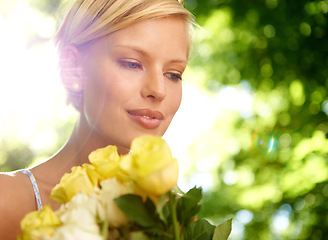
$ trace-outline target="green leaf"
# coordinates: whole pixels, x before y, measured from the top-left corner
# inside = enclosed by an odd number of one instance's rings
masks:
[[[146,228],[142,229],[144,233],[150,236],[159,236],[163,234],[163,233],[162,229],[157,226],[149,228]]]
[[[215,228],[213,238],[212,240],[227,240],[231,232],[232,226],[232,219],[230,219],[219,225]]]
[[[143,227],[151,227],[155,225],[155,207],[150,207],[151,203],[150,204],[150,200],[145,203],[143,202],[141,197],[136,195],[131,194],[127,194],[115,199],[115,201],[118,206],[125,214],[128,218]]]
[[[191,223],[187,228],[184,233],[184,239],[191,240],[211,240],[214,232],[215,227],[208,222],[208,221],[204,219],[200,219],[196,221]]]
[[[176,201],[176,198],[177,196],[175,192],[172,191],[165,195],[166,196],[163,200],[162,204],[163,206],[159,207],[162,209],[160,209],[162,216],[159,216],[164,219],[163,221],[166,225],[166,227],[169,227],[172,223],[172,214],[170,208],[171,205],[172,207],[172,201]],[[171,196],[170,198],[170,194],[172,194]]]
[[[141,231],[137,231],[139,232],[131,232],[129,235],[129,239],[132,240],[149,240],[148,236]]]
[[[202,195],[202,189],[200,186],[199,188],[195,187],[191,189],[188,192],[183,195],[182,194],[182,198],[187,198],[194,201],[195,202],[199,203],[200,199],[201,201]]]
[[[156,211],[159,216],[159,218],[164,222],[162,223],[166,224],[168,223],[167,218],[167,214],[168,216],[167,211],[169,209],[165,209],[165,206],[167,202],[168,196],[168,194],[164,194],[160,196],[159,195],[158,202],[156,207]]]
[[[187,225],[194,220],[196,215],[200,209],[200,207],[199,203],[202,197],[202,190],[203,189],[194,187],[195,188],[190,189],[186,194],[182,195],[182,197],[177,199],[177,213],[178,219],[181,224],[185,226],[189,226]]]
[[[165,219],[165,223],[168,225],[171,225],[172,222],[170,208],[170,201],[167,201],[162,210],[163,214],[163,218]]]
[[[155,216],[156,208],[156,207],[153,202],[153,201],[148,198],[147,198],[145,203],[144,204],[147,209],[147,211],[153,215],[154,216]]]
[[[183,195],[184,193],[177,185],[176,186],[175,185],[171,191],[176,195],[179,194],[179,195]]]

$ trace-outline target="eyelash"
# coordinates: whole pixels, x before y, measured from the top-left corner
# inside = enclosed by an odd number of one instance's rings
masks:
[[[133,70],[138,69],[142,69],[142,68],[141,64],[140,64],[136,62],[126,61],[120,60],[119,63],[122,67],[128,68]]]
[[[180,80],[181,82],[182,78],[181,74],[171,73],[167,73],[166,75],[171,79],[174,81],[176,81]]]
[[[142,65],[136,62],[121,60],[120,59],[119,63],[121,66],[132,70],[141,69],[142,69]],[[166,73],[165,76],[166,76],[172,80],[175,81],[182,80],[182,76],[181,74],[173,73]]]

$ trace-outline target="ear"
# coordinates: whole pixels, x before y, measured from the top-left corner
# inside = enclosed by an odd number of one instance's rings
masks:
[[[83,73],[81,65],[81,54],[79,50],[75,46],[71,45],[68,45],[63,48],[60,57],[59,65],[60,69],[60,75],[63,85],[67,92],[67,102],[72,103],[75,108],[79,109],[82,103],[83,93]]]
[[[61,53],[59,65],[60,65],[60,73],[61,79],[64,85],[65,89],[75,92],[81,91],[83,86],[82,87],[83,82],[82,69],[80,65],[80,55],[81,55],[79,51],[75,46],[71,45],[66,45],[68,46],[65,46]],[[77,88],[77,85],[82,86],[79,88]]]

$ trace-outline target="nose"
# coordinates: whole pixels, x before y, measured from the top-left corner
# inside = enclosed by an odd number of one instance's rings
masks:
[[[146,75],[142,89],[141,94],[144,98],[147,98],[152,99],[156,101],[161,101],[165,98],[166,92],[165,78],[164,77],[161,71],[156,71],[158,72],[152,71],[154,72],[148,72]]]

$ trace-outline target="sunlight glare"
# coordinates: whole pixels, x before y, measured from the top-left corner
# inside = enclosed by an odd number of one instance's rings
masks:
[[[270,152],[275,149],[276,143],[276,142],[274,137],[270,137],[272,138],[270,139],[267,151]]]
[[[29,143],[33,140],[33,134],[38,130],[40,122],[48,118],[53,118],[60,107],[58,105],[63,105],[64,101],[58,101],[58,96],[62,94],[62,90],[57,75],[57,58],[55,50],[51,42],[33,45],[34,43],[26,36],[29,36],[31,29],[40,29],[36,32],[42,37],[48,37],[54,33],[54,22],[49,19],[45,19],[41,14],[35,14],[34,10],[30,8],[26,2],[20,2],[6,18],[2,17],[0,24],[3,35],[0,39],[0,65],[2,70],[0,74],[1,79],[0,98],[0,140],[10,135],[23,140]]]
[[[243,210],[239,210],[236,215],[237,219],[240,223],[245,224],[243,225],[250,223],[253,219],[254,215],[253,212],[248,210],[242,209]]]

